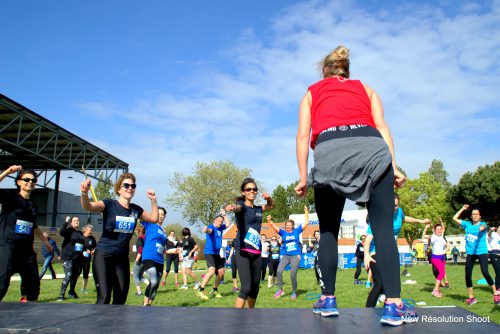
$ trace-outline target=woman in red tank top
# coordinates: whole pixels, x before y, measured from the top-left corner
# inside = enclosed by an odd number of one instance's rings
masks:
[[[397,247],[392,234],[392,220],[394,200],[393,187],[401,187],[406,179],[397,169],[391,133],[384,119],[382,103],[374,90],[359,81],[350,79],[349,65],[349,50],[343,46],[339,46],[331,53],[325,57],[322,63],[323,79],[309,87],[300,104],[296,149],[300,180],[295,190],[299,196],[305,196],[309,185],[314,189],[316,211],[318,215],[321,236],[318,257],[322,294],[321,298],[314,304],[313,313],[323,316],[338,316],[335,294],[335,286],[338,250],[337,240],[342,213],[346,198],[356,202],[366,203],[377,249],[377,261],[387,298],[381,321],[382,324],[397,326],[416,318],[416,313],[412,308],[403,304],[400,298],[399,259]],[[309,148],[309,144],[314,150],[314,165],[308,177],[307,171]]]

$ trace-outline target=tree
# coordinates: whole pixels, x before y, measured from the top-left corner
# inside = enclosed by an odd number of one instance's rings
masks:
[[[447,233],[454,233],[458,228],[451,223],[451,213],[446,198],[446,190],[442,184],[435,180],[434,176],[428,173],[421,173],[417,179],[411,179],[407,181],[404,187],[397,191],[400,198],[399,204],[404,211],[405,215],[417,218],[430,218],[433,222],[437,222],[440,216],[446,224]],[[416,239],[420,238],[423,230],[423,226],[419,224],[404,224],[401,233],[411,247]]]
[[[176,223],[170,223],[172,224],[168,224],[165,226],[164,227],[165,232],[166,230],[167,236],[170,231],[174,231],[176,236],[176,238],[181,238],[182,240],[182,229],[185,227],[180,224]]]
[[[194,168],[192,175],[186,176],[180,173],[175,173],[173,178],[169,180],[170,186],[174,189],[174,193],[168,196],[166,202],[173,207],[178,208],[182,211],[183,216],[188,222],[201,229],[202,225],[209,225],[215,218],[218,213],[220,208],[229,203],[234,203],[234,199],[241,194],[240,185],[245,177],[249,177],[251,170],[247,168],[240,169],[231,162],[227,161],[216,161],[209,163],[198,162]],[[263,192],[263,185],[256,180],[260,189],[259,193]]]
[[[101,173],[94,189],[95,194],[97,198],[97,200],[110,199],[116,198],[115,197],[113,186],[109,179],[105,181],[103,173]]]
[[[448,173],[444,168],[444,164],[439,160],[435,159],[431,162],[431,165],[428,171],[428,172],[434,179],[436,181],[442,185],[447,191],[451,188],[451,184],[448,180],[447,178],[449,174]]]
[[[274,201],[274,208],[267,213],[272,216],[275,222],[281,222],[286,221],[291,214],[300,214],[304,212],[304,205],[307,205],[311,213],[315,212],[314,205],[314,192],[310,188],[305,198],[301,198],[297,196],[294,189],[298,182],[298,180],[285,187],[281,185],[277,186],[272,193],[272,197]]]
[[[450,190],[448,199],[450,204],[455,212],[464,204],[470,204],[472,208],[477,208],[481,211],[482,220],[487,221],[496,225],[500,222],[500,218],[498,210],[500,206],[499,200],[500,194],[500,162],[498,161],[491,165],[479,166],[474,173],[468,172],[463,175],[457,185],[453,186]]]

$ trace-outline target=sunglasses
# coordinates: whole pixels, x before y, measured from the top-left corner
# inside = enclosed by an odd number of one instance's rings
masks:
[[[258,190],[258,188],[256,187],[254,188],[246,188],[245,187],[244,192],[252,192],[250,191],[257,192]]]
[[[26,178],[21,178],[21,180],[27,183],[32,182],[32,183],[36,183],[37,182],[37,178],[32,178],[24,177]]]
[[[122,186],[125,190],[126,189],[132,188],[130,189],[135,190],[136,188],[136,184],[134,183],[131,184],[127,183],[123,183]]]

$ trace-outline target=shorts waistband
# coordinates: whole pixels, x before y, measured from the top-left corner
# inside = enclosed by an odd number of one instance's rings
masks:
[[[351,124],[353,125],[348,125],[334,126],[326,129],[320,133],[316,142],[316,146],[322,142],[334,139],[353,137],[377,137],[382,138],[379,131],[371,126],[363,124]]]

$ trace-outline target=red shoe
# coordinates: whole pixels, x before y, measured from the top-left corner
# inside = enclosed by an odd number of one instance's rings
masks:
[[[20,302],[23,303],[27,303],[28,302],[27,298],[23,296],[23,297],[20,298]]]
[[[164,280],[162,281],[161,282],[161,286],[165,286],[165,280]]]

